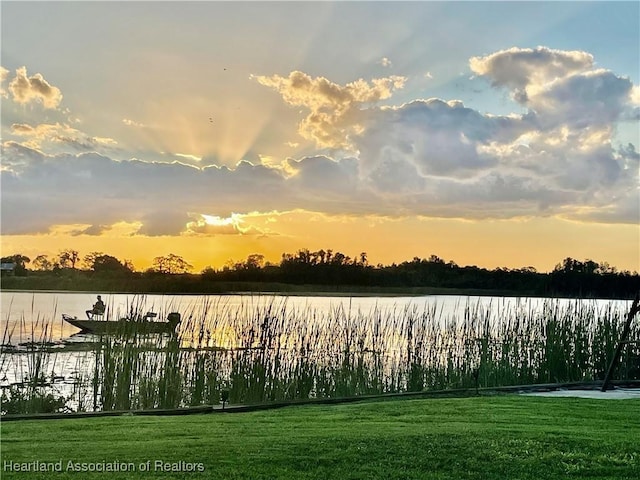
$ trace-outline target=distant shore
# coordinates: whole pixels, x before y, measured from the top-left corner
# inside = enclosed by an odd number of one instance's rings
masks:
[[[512,297],[533,298],[585,298],[577,296],[560,295],[552,296],[526,291],[483,289],[470,289],[439,287],[372,287],[340,285],[328,286],[324,285],[267,283],[248,282],[240,286],[240,282],[222,282],[216,284],[216,288],[208,289],[189,289],[189,291],[181,291],[170,288],[165,290],[132,288],[121,289],[95,286],[99,288],[37,288],[37,285],[22,285],[18,288],[7,288],[3,281],[0,291],[11,292],[57,293],[80,293],[95,294],[100,293],[123,294],[207,295],[250,295],[283,296],[334,297],[397,297],[443,295],[472,296]],[[623,297],[613,297],[616,299],[629,300]]]

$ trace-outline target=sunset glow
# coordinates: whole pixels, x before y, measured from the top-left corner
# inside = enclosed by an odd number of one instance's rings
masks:
[[[370,264],[399,262],[433,254],[462,265],[526,267],[549,271],[566,256],[608,263],[622,269],[640,271],[640,77],[640,5],[636,2],[123,2],[2,2],[1,131],[1,255],[54,256],[63,249],[105,253],[130,260],[139,271],[150,266],[154,257],[171,253],[184,257],[198,272],[258,253],[277,263],[282,253],[303,249],[332,249],[354,257],[365,251]]]

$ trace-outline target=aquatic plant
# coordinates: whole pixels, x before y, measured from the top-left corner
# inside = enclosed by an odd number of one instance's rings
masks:
[[[339,305],[326,311],[290,307],[285,297],[259,298],[247,297],[233,308],[218,297],[208,297],[203,304],[194,304],[181,313],[183,320],[175,335],[140,335],[134,329],[99,338],[90,349],[75,357],[77,374],[68,406],[74,409],[117,410],[183,407],[224,402],[246,404],[289,400],[459,388],[469,388],[602,379],[619,338],[625,312],[611,303],[599,308],[595,302],[546,300],[540,307],[532,298],[507,303],[496,300],[487,306],[469,301],[455,310],[462,314],[446,314],[438,305],[379,308],[363,311]],[[625,349],[615,378],[640,380],[640,326],[635,322]],[[36,385],[43,372],[51,370],[61,352],[43,349],[25,364],[27,385]],[[146,312],[145,302],[136,302],[127,308],[134,314]],[[159,314],[163,319],[174,306],[168,305]],[[36,390],[25,389],[25,395],[36,395]],[[1,366],[11,363],[3,359]]]

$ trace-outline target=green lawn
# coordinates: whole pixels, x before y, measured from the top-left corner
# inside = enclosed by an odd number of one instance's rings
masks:
[[[455,399],[395,400],[326,406],[299,406],[261,412],[163,417],[126,416],[80,419],[2,422],[1,427],[2,479],[96,479],[152,478],[173,479],[499,479],[599,478],[636,480],[640,478],[640,400],[600,400],[506,396]],[[133,471],[122,473],[94,473],[65,471],[69,463],[131,462]],[[35,462],[62,462],[63,473],[8,472],[7,462]],[[205,472],[177,473],[155,471],[156,461],[201,463]],[[150,460],[151,472],[140,472],[140,464]]]

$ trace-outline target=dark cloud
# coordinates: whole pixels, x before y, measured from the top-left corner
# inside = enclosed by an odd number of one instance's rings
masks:
[[[370,114],[365,130],[361,135],[354,137],[354,143],[359,151],[362,164],[375,171],[380,163],[387,164],[391,162],[400,165],[407,163],[413,164],[422,176],[473,175],[476,171],[488,168],[496,164],[496,159],[478,154],[478,146],[496,140],[512,140],[525,129],[521,118],[496,117],[483,115],[472,109],[466,107],[460,102],[445,102],[439,99],[431,99],[411,102],[400,107],[381,109]]]
[[[175,235],[182,232],[190,218],[188,214],[182,210],[178,209],[172,209],[168,205],[162,209],[152,210],[147,207],[141,217],[135,219],[141,221],[142,225],[137,233],[142,235],[151,236],[156,236]]]
[[[242,162],[233,170],[223,167],[199,169],[182,164],[151,163],[138,160],[128,161],[117,161],[95,153],[71,154],[49,156],[10,141],[3,146],[3,156],[12,167],[1,171],[2,192],[3,234],[25,233],[29,230],[41,232],[56,224],[95,224],[108,225],[121,221],[142,222],[141,235],[167,235],[182,232],[190,219],[188,212],[204,213],[225,215],[243,205],[250,209],[272,209],[282,206],[279,195],[284,184],[284,177],[275,170]]]
[[[76,233],[76,235],[84,235],[99,236],[106,232],[110,231],[113,228],[109,225],[103,225],[95,224],[81,230]]]
[[[299,160],[289,159],[287,164],[295,172],[294,176],[287,181],[288,184],[302,192],[319,192],[324,195],[336,194],[343,195],[353,194],[358,189],[358,160],[352,157],[336,160],[323,156],[316,156],[312,157],[305,157]]]

